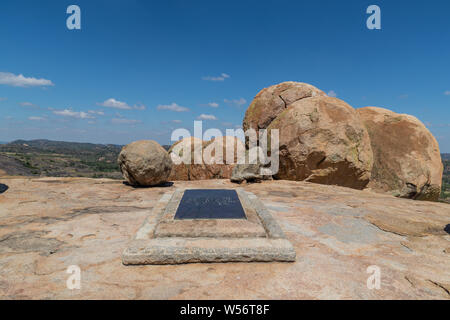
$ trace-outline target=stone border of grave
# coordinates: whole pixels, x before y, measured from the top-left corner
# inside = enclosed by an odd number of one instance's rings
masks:
[[[200,237],[219,238],[255,238],[257,237],[266,238],[267,234],[256,211],[251,204],[244,192],[234,189],[226,189],[235,192],[245,213],[245,219],[175,219],[176,214],[184,196],[187,193],[183,192],[175,193],[170,201],[179,203],[177,206],[168,206],[158,223],[154,231],[154,238],[173,237],[196,238]]]
[[[185,189],[178,189],[165,193],[157,203],[122,255],[122,262],[126,265],[161,264],[203,263],[222,262],[269,262],[273,261],[284,262],[295,262],[296,254],[292,245],[286,238],[281,228],[257,196],[240,188],[236,189],[243,204],[253,206],[266,232],[266,238],[210,238],[167,237],[161,238],[155,237],[155,231],[159,222],[164,215],[176,211]]]

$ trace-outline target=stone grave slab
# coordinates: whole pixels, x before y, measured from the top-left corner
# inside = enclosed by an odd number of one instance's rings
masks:
[[[210,189],[191,189],[185,191],[178,207],[174,218],[175,220],[192,219],[246,219],[245,213],[237,194],[236,190]]]
[[[277,223],[262,203],[254,194],[247,192],[241,188],[234,189],[178,189],[168,192],[159,200],[134,238],[123,252],[122,258],[124,265],[155,264],[170,264],[212,262],[267,262],[271,261],[290,262],[295,261],[296,254],[292,246]]]

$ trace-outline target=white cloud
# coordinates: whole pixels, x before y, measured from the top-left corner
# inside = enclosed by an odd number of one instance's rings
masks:
[[[1,101],[5,101],[8,99],[4,97],[0,97],[0,103]]]
[[[47,119],[43,117],[35,116],[32,116],[28,117],[28,120],[35,121],[46,121]]]
[[[90,110],[87,112],[91,114],[102,115],[100,116],[105,115],[104,111],[101,111]]]
[[[141,104],[137,105],[133,105],[135,106],[133,108],[137,110],[145,110],[146,108],[146,106]]]
[[[131,106],[124,102],[117,100],[114,98],[110,98],[101,103],[97,103],[97,105],[105,107],[120,109],[125,110],[129,110],[133,109],[140,110],[144,110],[146,109],[145,105],[140,104],[138,105]]]
[[[125,109],[127,110],[132,109],[127,103],[119,101],[113,98],[111,98],[101,103],[97,103],[97,105],[105,107],[115,108],[120,109]]]
[[[131,124],[131,125],[140,123],[143,121],[137,120],[120,118],[114,118],[110,121],[114,124]]]
[[[62,110],[57,110],[53,111],[54,114],[66,117],[69,117],[83,119],[94,119],[95,117],[90,114],[86,112],[79,112],[73,111],[69,109],[66,109]]]
[[[183,121],[179,120],[172,120],[173,123],[180,123]]]
[[[225,99],[224,100],[225,103],[234,105],[238,106],[238,107],[246,104],[248,102],[243,98],[239,98],[241,99],[235,99],[231,100]]]
[[[330,97],[337,97],[337,95],[335,91],[333,90],[331,90],[326,94]]]
[[[176,103],[173,103],[169,105],[159,105],[157,106],[157,110],[168,110],[178,112],[185,112],[189,111],[189,109],[185,107],[177,105]]]
[[[207,104],[209,106],[215,108],[219,107],[219,104],[215,102],[211,102]]]
[[[444,95],[450,95],[450,90],[448,90],[444,92]]]
[[[228,78],[230,78],[230,75],[226,74],[227,73],[223,73],[219,76],[208,76],[202,77],[202,80],[208,81],[212,81],[216,82],[219,81],[223,81]]]
[[[35,107],[37,106],[30,102],[23,102],[19,104],[24,107]]]
[[[55,85],[50,80],[44,79],[43,78],[39,79],[31,77],[24,77],[22,74],[16,75],[12,73],[6,72],[0,72],[0,84],[8,85],[16,87],[21,87],[44,86],[51,86]]]
[[[205,114],[201,114],[201,115],[197,117],[197,119],[202,120],[217,120],[217,118],[213,115]]]

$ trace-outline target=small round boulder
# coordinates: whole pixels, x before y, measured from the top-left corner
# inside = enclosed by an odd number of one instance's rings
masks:
[[[153,186],[163,183],[167,181],[172,169],[172,161],[169,155],[164,148],[160,146],[157,142],[150,140],[139,140],[131,143],[122,148],[118,158],[118,163],[124,178],[126,179],[129,184],[137,186]]]

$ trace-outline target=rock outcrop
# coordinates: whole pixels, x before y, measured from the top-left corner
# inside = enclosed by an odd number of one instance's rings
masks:
[[[289,81],[290,82],[285,82],[265,88],[258,93],[253,100],[247,110],[243,122],[243,130],[245,131],[251,128],[255,129],[256,131],[267,128],[276,117],[293,103],[305,98],[317,96],[327,96],[324,92],[317,88],[309,84]]]
[[[150,140],[139,140],[125,146],[120,153],[118,159],[118,163],[123,176],[129,184],[137,186],[151,186],[160,184],[167,181],[172,168],[172,161],[168,154],[157,142]]]
[[[195,180],[218,179],[230,179],[233,168],[237,160],[237,155],[245,153],[245,148],[243,142],[234,137],[225,136],[220,138],[216,138],[209,141],[204,141],[193,137],[185,138],[177,142],[169,149],[169,153],[175,163],[170,178],[172,180]],[[231,156],[227,160],[227,150],[230,152]],[[195,156],[202,161],[195,163]],[[190,148],[191,154],[184,152]],[[223,150],[221,155],[219,150]]]
[[[386,109],[375,107],[366,107],[357,110],[369,133],[374,158],[374,162],[369,187],[377,191],[389,192],[397,197],[434,201],[438,200],[441,188],[443,168],[438,144],[436,140],[426,127],[415,117],[408,115],[396,113]]]
[[[245,155],[245,147],[242,141],[235,137],[229,136],[224,136],[219,138],[215,138],[209,141],[205,142],[203,149],[203,159],[206,164],[210,164],[223,162],[225,164],[231,165],[236,163],[239,155]]]
[[[246,150],[244,155],[240,158],[239,158],[237,163],[234,167],[230,178],[231,182],[240,183],[245,182],[259,182],[262,180],[268,180],[273,177],[261,174],[261,169],[270,164],[266,162],[263,150],[256,146],[254,151],[257,156],[256,161],[250,161],[250,152],[254,149]]]
[[[169,154],[174,164],[173,165],[172,171],[170,176],[170,180],[191,180],[191,175],[197,176],[199,172],[201,173],[204,169],[202,164],[194,164],[194,158],[202,159],[202,152],[204,141],[200,139],[193,137],[188,137],[190,138],[185,138],[178,141],[173,144],[168,151]],[[185,151],[190,150],[190,153]]]
[[[304,180],[324,184],[338,185],[358,189],[362,189],[368,184],[372,168],[373,158],[368,134],[360,119],[356,110],[342,100],[326,96],[317,96],[300,100],[293,103],[273,120],[268,127],[268,131],[278,128],[280,139],[280,169],[274,178],[289,180]]]
[[[116,180],[76,178],[2,178],[1,182],[11,188],[0,196],[0,300],[15,299],[45,300],[52,299],[209,299],[346,299],[449,299],[450,281],[449,204],[408,200],[368,191],[294,181],[271,181],[255,184],[237,185],[225,180],[178,181],[172,186],[133,189]],[[122,263],[121,256],[133,236],[146,220],[152,207],[156,207],[164,193],[177,188],[198,189],[234,189],[240,187],[255,194],[263,203],[285,233],[299,257],[296,262],[288,264],[276,263],[223,263],[168,266],[125,267]],[[68,277],[66,270],[73,263],[82,269],[82,290],[68,290],[66,284]],[[380,266],[382,279],[381,290],[367,290],[367,268],[370,264]]]
[[[356,111],[344,101],[327,96],[323,91],[306,83],[284,82],[261,90],[247,109],[243,123],[243,130],[279,129],[280,137],[280,168],[274,178],[289,180],[304,180],[317,183],[337,185],[360,189],[368,186],[376,191],[388,192],[396,196],[411,199],[436,201],[439,197],[442,181],[443,167],[437,141],[421,122],[411,115],[400,115],[388,110],[372,107],[363,108]],[[247,175],[251,179],[260,179],[256,173],[259,169],[257,165],[236,166],[232,178],[235,182],[243,181]]]

